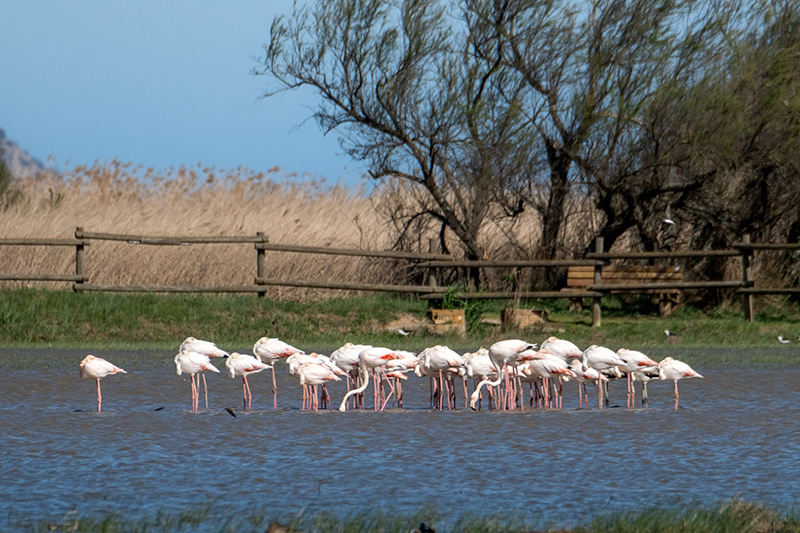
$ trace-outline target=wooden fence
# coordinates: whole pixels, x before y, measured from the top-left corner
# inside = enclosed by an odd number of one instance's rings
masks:
[[[800,244],[752,244],[748,235],[728,250],[612,253],[604,251],[603,238],[597,238],[594,252],[581,259],[567,260],[472,261],[455,259],[449,254],[435,253],[435,239],[429,240],[429,253],[414,253],[302,246],[270,243],[265,233],[259,231],[255,236],[167,237],[86,232],[78,227],[74,239],[0,239],[0,246],[75,247],[75,274],[56,273],[46,274],[0,274],[0,281],[72,282],[75,291],[189,293],[255,293],[263,297],[268,286],[280,286],[377,292],[412,293],[433,301],[441,300],[448,289],[437,284],[437,269],[464,268],[567,268],[571,266],[594,266],[594,282],[583,290],[494,292],[462,291],[454,293],[455,297],[466,299],[500,299],[517,300],[563,298],[591,298],[593,302],[593,326],[601,326],[601,300],[612,292],[646,293],[667,290],[708,289],[734,289],[735,293],[742,296],[745,320],[753,321],[753,296],[761,294],[800,295],[800,288],[780,287],[755,287],[752,272],[752,260],[756,252],[800,250]],[[255,251],[255,275],[253,285],[214,286],[93,285],[84,263],[85,248],[93,241],[117,241],[133,244],[168,246],[203,244],[253,244]],[[321,282],[272,278],[267,276],[266,251],[334,255],[411,261],[429,272],[423,285],[374,284],[353,282]],[[675,260],[711,257],[740,257],[742,271],[741,280],[624,284],[603,283],[602,266],[613,260]]]

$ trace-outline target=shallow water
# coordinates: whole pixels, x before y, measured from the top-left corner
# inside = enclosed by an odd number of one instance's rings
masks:
[[[781,509],[792,508],[800,495],[800,416],[800,372],[773,367],[754,369],[695,368],[707,377],[679,383],[681,409],[673,410],[672,382],[651,382],[649,408],[626,409],[624,381],[611,384],[612,409],[598,410],[590,387],[591,408],[578,409],[576,384],[566,384],[563,410],[481,411],[458,410],[441,412],[428,410],[428,381],[412,378],[405,385],[404,409],[384,412],[302,412],[299,385],[278,368],[278,411],[272,411],[269,372],[250,377],[254,411],[242,412],[241,379],[232,380],[224,373],[208,376],[209,409],[191,412],[189,379],[177,376],[171,363],[161,370],[136,371],[102,380],[103,413],[97,413],[94,381],[80,382],[77,373],[78,356],[47,353],[48,357],[76,357],[73,373],[53,370],[7,370],[0,391],[0,445],[4,459],[0,468],[0,531],[41,519],[59,520],[74,508],[83,513],[112,511],[135,517],[178,512],[204,503],[233,514],[264,507],[271,518],[286,519],[302,509],[353,513],[373,506],[410,514],[431,503],[451,520],[466,513],[491,516],[509,509],[537,524],[575,525],[611,511],[692,502],[714,505],[733,497],[765,503]],[[346,387],[340,382],[330,388],[335,407]],[[124,351],[107,357],[125,368]],[[24,357],[45,356],[45,352],[29,351]],[[234,418],[224,408],[235,408]]]

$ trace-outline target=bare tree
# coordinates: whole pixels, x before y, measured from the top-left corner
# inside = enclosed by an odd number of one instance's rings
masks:
[[[468,31],[459,12],[452,9],[452,3],[433,0],[336,0],[319,2],[311,9],[296,6],[291,17],[277,17],[272,24],[270,40],[258,74],[267,75],[278,85],[264,93],[268,97],[280,91],[304,87],[311,87],[320,101],[314,116],[326,132],[338,131],[343,149],[355,159],[367,162],[373,179],[399,178],[407,181],[413,188],[425,191],[418,208],[454,233],[467,258],[482,258],[484,247],[477,236],[497,193],[500,173],[514,172],[507,148],[516,147],[524,137],[519,134],[521,119],[513,94],[513,80],[506,79],[497,57],[487,62],[471,54]],[[441,230],[442,249],[449,249]]]

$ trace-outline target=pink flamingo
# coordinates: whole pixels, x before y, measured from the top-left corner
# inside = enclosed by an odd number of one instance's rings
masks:
[[[229,356],[229,353],[218,348],[215,343],[194,338],[195,337],[187,337],[181,345],[178,351],[181,352],[185,350],[194,352],[206,355],[210,358],[225,358]]]
[[[545,350],[549,353],[562,359],[566,362],[569,362],[569,359],[580,359],[583,355],[583,351],[578,348],[575,344],[569,341],[552,336],[542,343],[540,350]]]
[[[543,349],[537,352],[542,358],[533,358],[527,361],[521,368],[526,375],[541,378],[544,382],[544,404],[546,408],[554,407],[550,398],[549,383],[555,378],[565,377],[566,378],[574,378],[575,374],[567,365],[561,357],[553,355]],[[555,388],[555,383],[553,383],[556,409],[561,407],[561,396],[559,388]]]
[[[295,354],[304,352],[276,338],[261,337],[254,345],[253,352],[257,358],[271,366],[273,386],[272,388],[273,396],[273,408],[277,410],[277,388],[274,365],[278,361]]]
[[[243,409],[250,410],[252,401],[252,394],[247,379],[248,375],[260,372],[270,367],[269,365],[250,355],[234,352],[227,358],[225,363],[232,380],[237,376],[241,376],[243,384]]]
[[[471,353],[465,353],[463,357],[465,362],[466,376],[473,379],[473,385],[477,390],[479,381],[486,379],[490,381],[498,376],[498,369],[495,368],[490,359],[486,348],[480,348],[477,352]],[[488,386],[489,398],[489,407],[491,410],[493,397],[492,388]],[[480,409],[482,398],[480,395],[478,401],[478,409]],[[465,407],[469,400],[465,390]]]
[[[575,378],[579,385],[579,407],[582,407],[584,398],[585,398],[587,407],[588,407],[588,396],[586,393],[586,383],[590,383],[600,385],[602,381],[608,381],[608,379],[593,368],[583,368],[581,361],[574,359],[570,364],[570,369],[575,374]]]
[[[419,362],[424,368],[426,375],[431,375],[438,376],[438,408],[442,411],[444,404],[444,396],[447,392],[447,398],[448,408],[451,408],[451,393],[452,389],[449,385],[452,381],[452,375],[458,374],[459,369],[463,368],[464,364],[463,358],[456,352],[446,346],[439,345],[424,349],[419,356]]]
[[[592,368],[596,370],[600,373],[604,371],[614,371],[619,372],[619,367],[625,366],[625,362],[613,351],[602,346],[592,345],[584,351],[582,358],[582,363],[583,369]],[[602,381],[599,385],[598,397],[599,409],[603,407],[603,385]]]
[[[319,404],[317,393],[317,386],[321,385],[324,387],[327,382],[334,381],[339,381],[341,378],[332,370],[325,365],[312,362],[305,362],[297,368],[296,373],[299,377],[300,383],[304,390],[303,409],[318,410]],[[322,389],[325,395],[326,405],[330,406],[330,397],[326,389]]]
[[[100,380],[108,375],[127,372],[104,359],[92,355],[88,355],[80,362],[80,375],[82,380],[91,379],[95,379],[96,383],[98,412],[101,412],[102,397],[101,393]]]
[[[397,408],[403,408],[403,397],[402,382],[408,379],[407,374],[411,372],[415,372],[418,365],[418,358],[413,352],[398,350],[395,352],[403,357],[391,360],[384,366],[384,371],[388,379],[393,379],[395,384]]]
[[[339,410],[343,412],[346,411],[346,403],[349,398],[354,395],[363,393],[369,385],[369,380],[370,372],[376,373],[383,366],[390,361],[403,358],[402,354],[388,348],[378,347],[373,347],[363,350],[359,357],[359,372],[362,382],[361,386],[348,392],[343,399],[340,405]],[[379,410],[378,405],[378,387],[376,383],[374,387],[375,391],[374,397],[375,411]],[[383,410],[389,398],[394,393],[394,389],[390,382],[391,391],[380,410]]]
[[[621,371],[627,374],[628,390],[628,408],[633,407],[635,402],[635,390],[633,382],[634,379],[633,372],[638,371],[642,371],[648,368],[657,367],[658,363],[653,360],[643,353],[638,351],[622,348],[617,351],[617,355],[625,362],[624,366],[619,367]]]
[[[362,351],[368,348],[372,348],[372,345],[367,345],[355,344],[348,342],[329,355],[331,359],[336,365],[347,373],[347,387],[348,391],[352,389],[358,377],[359,356]],[[363,408],[363,398],[359,396],[353,399],[353,407],[359,407]]]
[[[210,362],[209,356],[200,353],[184,350],[175,356],[174,360],[176,367],[177,375],[180,376],[184,372],[190,374],[192,389],[192,410],[197,411],[199,407],[199,380],[196,375],[209,371],[217,373],[221,372]],[[207,387],[204,380],[206,409],[208,408]]]
[[[681,361],[673,359],[672,357],[667,357],[658,364],[660,380],[672,380],[674,383],[675,409],[677,409],[679,401],[678,386],[678,380],[690,378],[703,378],[703,376],[696,372],[687,364]]]
[[[472,395],[470,402],[470,407],[475,411],[475,404],[480,396],[480,390],[485,385],[495,387],[505,380],[506,389],[504,401],[501,404],[503,409],[514,408],[510,403],[511,386],[508,368],[510,365],[514,365],[518,362],[520,354],[525,351],[535,349],[536,345],[531,344],[525,341],[515,339],[511,340],[498,341],[489,347],[488,354],[490,359],[494,367],[498,369],[499,374],[497,380],[493,382],[486,380],[482,381]]]

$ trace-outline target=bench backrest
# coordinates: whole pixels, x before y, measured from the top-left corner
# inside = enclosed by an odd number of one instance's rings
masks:
[[[676,271],[675,267],[671,266],[646,265],[642,266],[620,265],[604,265],[601,272],[603,283],[618,284],[652,282],[679,282],[683,279],[680,270]],[[594,282],[594,266],[572,266],[568,268],[567,283],[567,288],[591,286]]]

